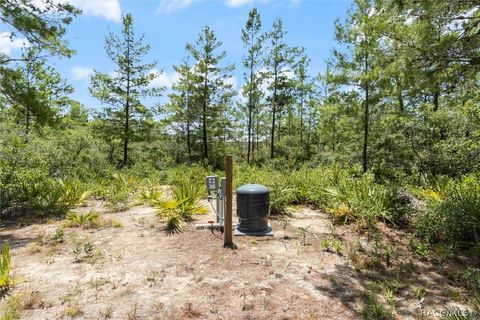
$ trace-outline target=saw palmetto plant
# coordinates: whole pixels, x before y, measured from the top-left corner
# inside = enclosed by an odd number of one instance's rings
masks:
[[[158,215],[167,219],[167,223],[166,227],[167,233],[175,233],[181,231],[183,222],[188,222],[193,220],[194,215],[199,214],[204,214],[208,211],[204,206],[199,203],[202,192],[201,188],[193,184],[189,184],[188,182],[182,182],[178,185],[173,187],[173,196],[166,200],[162,200],[156,203],[157,211]]]
[[[136,196],[136,200],[135,204],[144,205],[149,205],[153,206],[159,202],[160,202],[163,194],[163,190],[159,187],[157,186],[147,185],[149,186],[144,186],[139,189]]]
[[[86,213],[70,212],[68,213],[66,218],[67,220],[66,225],[70,227],[92,227],[96,225],[99,221],[101,217],[99,213],[94,211],[90,211]]]

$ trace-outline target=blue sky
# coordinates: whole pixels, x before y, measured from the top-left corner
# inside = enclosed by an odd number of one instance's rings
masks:
[[[250,8],[257,7],[261,17],[264,30],[269,30],[275,17],[282,17],[287,35],[287,42],[291,45],[304,46],[311,61],[310,73],[315,74],[325,69],[325,61],[330,55],[331,51],[336,45],[334,38],[334,19],[344,18],[352,0],[67,0],[83,10],[84,14],[76,18],[69,28],[66,37],[70,45],[77,53],[72,58],[55,59],[51,61],[57,69],[75,88],[74,97],[90,109],[95,108],[101,104],[88,93],[90,71],[94,68],[103,72],[110,72],[114,68],[106,56],[104,48],[105,36],[109,31],[119,32],[121,28],[120,18],[122,14],[132,13],[136,32],[145,34],[146,43],[151,44],[151,50],[146,60],[158,60],[158,69],[163,71],[163,75],[157,80],[157,84],[168,86],[176,79],[172,65],[180,63],[185,54],[185,44],[196,40],[198,33],[203,26],[208,25],[213,28],[227,53],[226,63],[236,64],[235,81],[238,87],[243,83],[241,60],[244,49],[240,37],[240,31],[246,22]],[[20,49],[19,41],[10,42],[0,35],[0,51],[16,55]],[[4,35],[7,30],[0,30]]]

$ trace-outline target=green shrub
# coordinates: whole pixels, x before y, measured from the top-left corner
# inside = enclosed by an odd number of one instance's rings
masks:
[[[460,181],[447,183],[440,189],[426,189],[424,198],[425,204],[425,210],[418,217],[415,224],[417,234],[421,236],[431,243],[440,242],[446,242],[459,243],[469,246],[480,243],[480,182],[478,176],[472,175],[463,177]]]
[[[98,197],[107,201],[108,206],[117,211],[120,211],[129,208],[129,201],[130,201],[135,189],[138,187],[138,179],[126,173],[117,172],[112,174],[109,179],[105,179],[101,180],[99,186],[96,188],[95,193]]]
[[[401,196],[398,189],[392,186],[389,187],[375,183],[373,175],[366,174],[358,178],[342,174],[338,176],[338,180],[332,186],[325,188],[327,211],[334,215],[337,220],[348,222],[350,220],[355,220],[367,227],[372,228],[377,220],[385,222],[396,223],[407,220],[406,215],[408,211],[408,200]]]
[[[270,210],[273,215],[290,214],[292,210],[288,207],[296,202],[296,197],[295,190],[288,176],[282,171],[273,169],[272,166],[266,166],[261,168],[245,166],[238,166],[235,171],[234,176],[235,177],[234,182],[236,188],[244,184],[252,183],[256,183],[264,185],[270,189]]]

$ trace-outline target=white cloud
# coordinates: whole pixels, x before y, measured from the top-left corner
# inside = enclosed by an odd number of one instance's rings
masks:
[[[11,38],[11,33],[9,32],[4,32],[0,33],[0,53],[4,54],[8,56],[12,53],[13,50],[20,49],[23,47],[28,45],[28,41],[26,39],[22,38]]]
[[[170,12],[178,10],[183,9],[189,6],[194,2],[199,1],[197,0],[160,0],[159,6],[157,8],[157,13],[170,13]]]
[[[279,1],[277,0],[234,0],[225,0],[225,5],[229,6],[230,7],[239,7],[255,3],[265,3]],[[290,0],[291,2],[296,1],[300,1],[298,0]]]
[[[79,9],[82,10],[82,14],[101,17],[110,20],[117,22],[121,22],[121,9],[119,0],[51,0],[52,2],[57,3],[66,3],[70,4]],[[44,0],[31,0],[32,4],[41,9],[45,9],[46,7]]]
[[[103,18],[117,22],[121,22],[121,9],[120,5],[119,0],[66,0],[74,6],[82,10],[83,14],[88,15],[103,17]]]
[[[160,0],[160,4],[157,8],[157,13],[168,13],[186,8],[196,2],[202,2],[207,0]],[[230,7],[234,8],[256,3],[266,3],[278,1],[283,1],[281,0],[223,0],[223,4]],[[298,4],[302,0],[288,0],[292,4]]]
[[[254,0],[226,0],[226,5],[232,7],[237,7],[241,6],[254,2]]]
[[[87,81],[89,80],[91,75],[93,72],[93,68],[89,67],[86,67],[76,66],[71,68],[71,73],[74,80],[81,81]]]
[[[156,69],[153,69],[149,72],[158,76],[151,82],[150,81],[149,87],[158,88],[165,87],[169,90],[174,83],[179,79],[179,74],[176,72],[168,73],[160,71]]]

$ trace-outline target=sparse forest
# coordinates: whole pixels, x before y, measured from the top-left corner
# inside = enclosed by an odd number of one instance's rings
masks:
[[[270,25],[263,23],[261,10],[251,9],[236,40],[243,45],[242,62],[233,66],[216,31],[207,25],[185,42],[184,55],[173,68],[178,76],[170,89],[150,86],[159,74],[151,71],[166,67],[145,57],[151,48],[135,22],[142,17],[123,14],[121,32],[105,32],[105,54],[116,68],[109,74],[95,70],[89,80],[89,92],[99,103],[97,109],[72,99],[73,87],[56,70],[50,59],[75,55],[63,37],[74,19],[83,13],[73,6],[56,1],[0,0],[0,22],[15,35],[22,35],[29,42],[18,59],[0,53],[0,265],[0,319],[76,318],[151,319],[220,318],[242,317],[204,309],[200,302],[163,301],[158,313],[131,307],[121,311],[102,308],[101,317],[82,307],[82,293],[72,286],[59,307],[33,296],[39,288],[22,289],[25,273],[15,274],[27,255],[46,254],[48,262],[68,251],[76,265],[102,265],[103,260],[122,264],[122,258],[101,249],[108,241],[87,240],[97,234],[131,232],[132,242],[124,245],[134,251],[134,239],[143,239],[143,234],[168,247],[178,278],[189,271],[180,252],[195,253],[200,245],[220,240],[201,232],[201,243],[193,243],[192,221],[209,210],[203,178],[212,173],[223,176],[225,154],[234,155],[234,186],[257,182],[269,187],[274,241],[239,240],[238,257],[226,249],[204,249],[227,268],[235,268],[235,259],[249,260],[246,247],[254,246],[270,257],[273,243],[296,243],[298,255],[288,253],[293,265],[331,259],[347,266],[356,288],[337,271],[330,287],[342,286],[346,296],[340,297],[316,283],[323,296],[310,295],[303,308],[291,302],[292,310],[277,311],[286,318],[328,319],[345,309],[345,319],[430,319],[434,316],[420,311],[449,306],[469,311],[460,315],[441,314],[444,319],[476,319],[480,314],[480,4],[479,0],[354,0],[346,17],[335,22],[336,43],[323,74],[312,71],[306,49],[286,40],[289,29],[280,16]],[[230,299],[244,300],[238,311],[259,319],[268,318],[288,295],[289,287],[275,287],[281,292],[264,310],[255,294],[247,302],[248,288]],[[129,281],[89,277],[90,291],[106,285],[120,286]],[[146,286],[155,286],[168,266],[147,275]],[[308,220],[310,211],[322,216],[321,221],[296,226],[298,215]],[[271,265],[273,278],[290,277],[276,273],[286,262]],[[152,215],[135,216],[135,208],[153,208]],[[243,73],[237,89],[231,80],[234,69]],[[339,301],[326,311],[315,309],[327,301]],[[55,313],[37,316],[33,310],[51,308]],[[207,291],[230,290],[208,283]],[[204,260],[198,258],[191,266],[197,270]],[[302,298],[300,286],[290,291]],[[41,234],[32,226],[45,226]],[[143,229],[133,231],[132,221]],[[300,268],[287,274],[302,273]],[[317,222],[325,229],[315,229]]]

